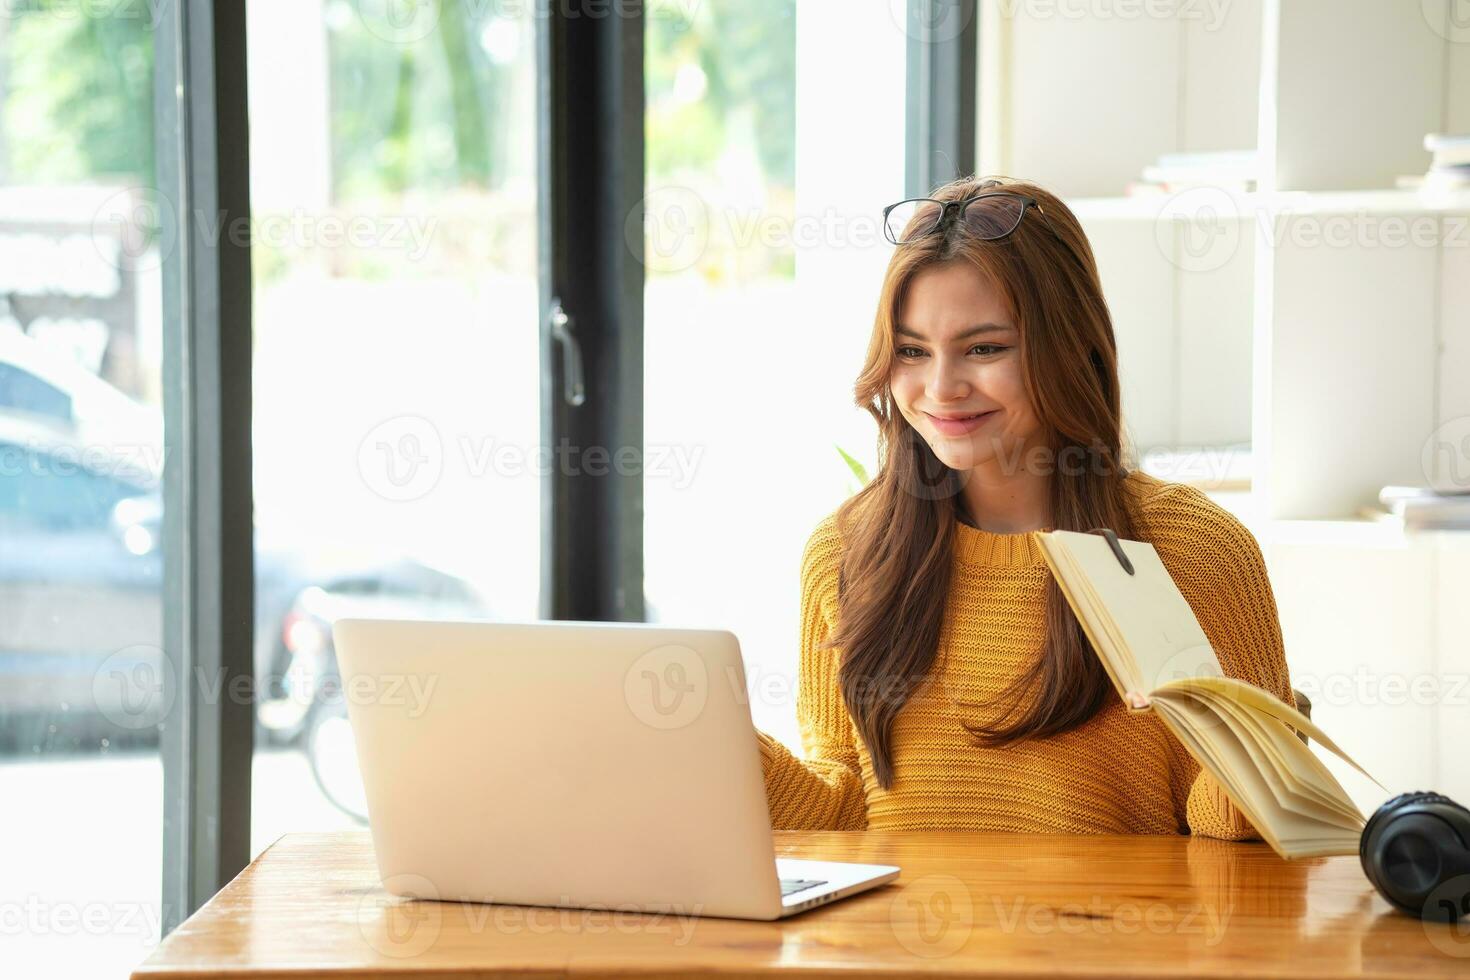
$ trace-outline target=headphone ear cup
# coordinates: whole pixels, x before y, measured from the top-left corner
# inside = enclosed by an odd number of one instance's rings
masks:
[[[1361,833],[1359,852],[1361,865],[1365,874],[1375,887],[1379,889],[1378,863],[1369,857],[1376,849],[1378,836],[1384,826],[1405,803],[1420,800],[1432,794],[1423,792],[1404,792],[1392,797],[1380,805],[1370,817]]]
[[[1417,792],[1398,795],[1381,806],[1367,823],[1360,840],[1360,861],[1367,877],[1383,897],[1399,909],[1425,919],[1452,921],[1470,913],[1470,811],[1440,794]]]

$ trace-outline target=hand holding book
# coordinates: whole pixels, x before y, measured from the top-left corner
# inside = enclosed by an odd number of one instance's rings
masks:
[[[1356,853],[1365,819],[1330,772],[1295,733],[1303,732],[1362,772],[1362,768],[1303,714],[1256,686],[1225,675],[1203,629],[1151,543],[1119,540],[1110,531],[1103,534],[1057,531],[1036,533],[1044,556],[1114,684],[1131,711],[1155,711],[1183,745],[1215,779],[1266,840],[1283,858]]]

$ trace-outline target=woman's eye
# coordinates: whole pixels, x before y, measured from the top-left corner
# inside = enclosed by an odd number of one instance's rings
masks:
[[[1002,352],[1008,348],[1004,345],[988,344],[979,344],[969,348],[971,352],[979,351],[984,356],[988,356]],[[909,345],[895,349],[898,356],[909,359],[923,356],[923,350]]]

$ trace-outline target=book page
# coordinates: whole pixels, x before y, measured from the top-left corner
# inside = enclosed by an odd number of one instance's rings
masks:
[[[1215,711],[1223,715],[1227,712],[1250,732],[1241,739],[1256,746],[1291,792],[1309,797],[1339,812],[1359,826],[1365,823],[1361,813],[1332,774],[1303,741],[1280,721],[1246,707],[1231,698],[1223,698],[1211,691],[1196,686],[1195,695],[1204,697]]]
[[[1228,797],[1279,855],[1290,858],[1357,853],[1359,830],[1336,826],[1282,807],[1278,804],[1265,776],[1250,760],[1249,754],[1232,729],[1201,703],[1186,696],[1174,697],[1166,696],[1154,702],[1155,709],[1190,752],[1224,789]]]
[[[1105,611],[1086,587],[1085,575],[1080,572],[1064,545],[1051,534],[1038,532],[1036,537],[1060,590],[1075,613],[1084,632],[1121,697],[1129,690],[1139,690],[1139,681],[1136,669],[1121,640],[1111,629]]]
[[[1200,687],[1264,713],[1299,731],[1304,732],[1372,781],[1381,788],[1387,790],[1307,717],[1264,690],[1234,678],[1219,677],[1215,678],[1187,678],[1169,682],[1169,687],[1184,690]]]
[[[1147,694],[1173,679],[1224,676],[1219,661],[1195,615],[1151,544],[1121,538],[1119,543],[1135,569],[1131,576],[1123,567],[1104,536],[1063,530],[1038,534],[1048,544],[1055,543],[1065,559],[1052,568],[1059,581],[1066,580],[1066,591],[1084,600],[1115,648],[1107,656],[1120,660],[1115,673],[1123,688]],[[1050,562],[1051,549],[1042,549]]]
[[[1230,701],[1215,701],[1207,692],[1200,691],[1203,696],[1196,698],[1230,729],[1252,760],[1278,805],[1291,812],[1348,830],[1360,831],[1365,821],[1338,786],[1339,798],[1320,799],[1312,792],[1302,793],[1292,786],[1300,783],[1282,757],[1284,745],[1273,745],[1270,735],[1263,736],[1247,716],[1249,711]],[[1310,750],[1294,735],[1286,732],[1285,739],[1296,744],[1304,755],[1311,756]],[[1293,761],[1304,770],[1310,764],[1299,758]],[[1174,691],[1160,696],[1166,699],[1178,696]]]

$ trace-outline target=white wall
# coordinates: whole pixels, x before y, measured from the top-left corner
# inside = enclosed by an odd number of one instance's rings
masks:
[[[1470,771],[1455,751],[1470,735],[1470,647],[1460,609],[1463,596],[1470,593],[1470,542],[1461,534],[1404,535],[1391,526],[1348,525],[1325,522],[1283,522],[1274,526],[1275,540],[1264,545],[1279,611],[1292,684],[1312,697],[1312,719],[1386,787],[1381,790],[1326,753],[1318,751],[1365,812],[1370,812],[1390,794],[1430,788],[1460,799],[1470,798]]]
[[[1387,230],[1419,221],[1432,228],[1442,220],[1434,213],[1390,208],[1369,210],[1347,203],[1283,213],[1273,219],[1274,284],[1261,312],[1268,370],[1257,378],[1265,398],[1255,419],[1255,445],[1264,480],[1259,488],[1271,518],[1354,517],[1358,508],[1373,505],[1383,484],[1423,484],[1421,449],[1437,423],[1435,394],[1438,272],[1441,249],[1433,240],[1426,246],[1388,236]]]
[[[1276,188],[1287,190],[1331,190],[1392,187],[1395,176],[1423,172],[1430,160],[1421,143],[1426,133],[1440,130],[1445,121],[1445,81],[1449,42],[1425,10],[1448,1],[1384,2],[1380,0],[1271,0],[1267,16],[1275,16],[1279,39],[1275,93],[1268,93],[1275,103]]]
[[[252,38],[270,38],[267,44],[251,44],[248,53],[252,207],[257,211],[280,212],[294,209],[321,210],[330,204],[331,160],[327,39],[322,0],[250,0],[246,5],[248,35]]]
[[[1251,149],[1256,142],[1262,0],[1241,0],[1215,5],[1158,1],[1143,4],[1094,3],[1077,0],[983,0],[981,123],[982,170],[1033,179],[1066,196],[1116,196],[1162,153]]]

